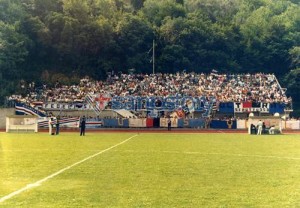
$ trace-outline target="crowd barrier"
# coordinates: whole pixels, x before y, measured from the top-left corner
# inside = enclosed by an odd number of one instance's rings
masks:
[[[288,129],[299,130],[300,128],[300,120],[291,120],[289,121],[282,121],[283,125],[282,125],[284,129]]]
[[[300,120],[286,120],[288,121],[282,120],[281,123],[282,129],[287,129],[300,130]],[[239,120],[235,121],[237,122],[237,129],[247,129],[248,127],[248,120]],[[267,125],[269,123],[267,119],[266,121]]]
[[[143,118],[137,119],[132,118],[128,119],[102,119],[103,127],[110,128],[146,128],[158,127],[167,128],[168,124],[168,118],[160,118],[156,119],[150,118]],[[171,127],[176,128],[205,128],[206,123],[204,119],[185,119],[171,118]]]
[[[210,124],[210,128],[217,129],[237,129],[237,121],[233,120],[235,121],[218,120],[212,120]]]
[[[100,128],[104,127],[107,128],[151,128],[156,127],[167,128],[168,118],[152,119],[154,118],[147,118],[133,119],[121,118],[119,119],[87,119],[86,124],[86,128]],[[248,129],[248,120],[236,120],[232,121],[220,120],[212,120],[209,127],[213,129]],[[206,128],[206,120],[201,118],[197,119],[185,119],[171,118],[171,127],[176,128]],[[61,118],[60,123],[60,127],[75,128],[79,127],[79,117],[74,117],[72,118]],[[282,129],[287,129],[300,130],[300,120],[290,120],[286,121],[282,120],[281,123]],[[38,125],[43,128],[48,128],[48,120],[45,116],[45,118],[39,118]],[[271,123],[267,119],[263,121],[268,125]]]

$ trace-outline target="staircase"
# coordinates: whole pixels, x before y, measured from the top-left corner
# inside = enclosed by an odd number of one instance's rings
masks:
[[[94,96],[90,94],[87,94],[85,98],[85,101],[91,106],[93,110],[96,114],[98,117],[102,111],[99,106],[95,100]]]
[[[136,118],[138,117],[129,111],[124,109],[119,109],[121,110],[115,110],[116,114],[117,113],[124,118]]]
[[[216,99],[214,97],[210,97],[209,101],[206,101],[204,105],[204,113],[202,115],[203,119],[204,118],[210,117],[213,111],[213,108],[216,104]]]

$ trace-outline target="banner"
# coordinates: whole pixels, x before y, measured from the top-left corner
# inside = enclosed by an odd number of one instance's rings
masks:
[[[168,126],[168,122],[169,118],[160,118],[160,127],[165,127],[167,128]],[[171,127],[178,127],[178,119],[176,118],[170,118],[171,122]]]
[[[270,104],[268,103],[264,103],[248,102],[244,102],[240,103],[236,102],[235,104],[234,102],[234,111],[235,113],[239,113],[248,112],[246,113],[254,112],[269,113],[270,109]]]
[[[235,106],[233,102],[229,102],[223,103],[223,102],[219,104],[219,112],[222,113],[234,113]]]
[[[237,120],[237,129],[247,129],[248,128],[247,125],[247,120],[239,120],[241,119]]]
[[[100,110],[104,110],[105,108],[111,100],[111,96],[108,94],[101,94],[97,96],[94,99],[94,101],[98,106]]]
[[[103,119],[103,126],[106,127],[112,128],[123,127],[127,127],[128,129],[129,125],[129,119],[125,119],[121,118],[119,119]]]
[[[93,109],[91,105],[89,104],[87,104],[79,102],[77,103],[47,103],[43,104],[43,109],[48,110],[91,110]]]
[[[147,125],[146,121],[148,120],[145,118],[138,119],[132,118],[130,119],[129,120],[129,127],[146,127]]]
[[[224,120],[212,120],[210,124],[210,128],[221,129],[235,129],[237,128],[237,124],[236,120],[232,121],[233,120],[222,121]]]
[[[270,106],[270,113],[280,113],[280,114],[284,113],[285,104],[283,103],[271,103]]]
[[[283,125],[282,126],[287,129],[291,129],[298,130],[300,129],[300,121],[298,120],[294,120],[289,121],[282,121]]]
[[[70,117],[72,118],[67,117],[63,117],[59,119],[60,127],[74,128],[78,128],[79,126],[79,117]],[[49,123],[49,118],[47,117],[40,117],[38,120],[38,126],[42,128],[48,128],[49,126],[48,121]],[[97,125],[101,126],[102,122],[103,121],[98,121]],[[88,125],[87,126],[88,128]]]
[[[187,121],[184,122],[188,122],[188,127],[193,128],[205,128],[205,125],[206,123],[204,119],[190,119]]]
[[[181,109],[186,113],[198,112],[202,112],[204,109],[205,103],[209,101],[212,102],[216,99],[213,97],[208,98],[204,96],[194,97],[187,96],[165,97],[158,97],[154,96],[150,97],[128,96],[124,97],[117,96],[110,99],[111,109],[115,110],[122,109],[130,110],[135,111],[139,110],[152,111],[167,111],[171,112],[177,111]]]
[[[44,113],[39,110],[35,108],[30,106],[23,103],[16,103],[15,108],[17,116],[18,115],[35,115],[39,117],[44,117],[46,116],[45,113]]]
[[[153,127],[154,125],[154,120],[151,118],[147,118],[146,121],[146,127]]]

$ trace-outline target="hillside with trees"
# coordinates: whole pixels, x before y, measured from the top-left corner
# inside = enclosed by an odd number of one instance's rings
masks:
[[[86,75],[98,80],[104,79],[110,71],[119,72],[152,73],[152,44],[155,39],[155,60],[156,72],[173,73],[181,70],[208,73],[213,69],[217,69],[220,73],[253,73],[257,72],[274,73],[288,89],[288,93],[293,96],[294,100],[300,99],[297,95],[300,89],[300,5],[299,0],[168,0],[161,1],[154,0],[0,0],[0,87],[1,105],[5,96],[17,91],[21,81],[53,84],[58,80],[63,83],[72,83]]]

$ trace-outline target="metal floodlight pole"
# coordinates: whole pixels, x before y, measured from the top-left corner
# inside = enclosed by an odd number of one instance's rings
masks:
[[[153,38],[153,51],[152,58],[153,60],[152,59],[153,63],[153,75],[155,72],[155,41]]]

